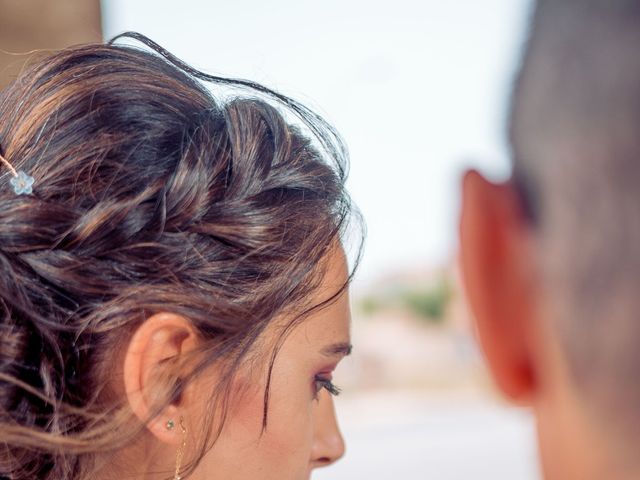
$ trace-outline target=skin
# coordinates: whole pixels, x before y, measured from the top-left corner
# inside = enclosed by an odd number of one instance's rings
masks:
[[[309,480],[313,469],[330,465],[344,455],[345,448],[335,415],[332,394],[325,388],[340,360],[351,351],[349,294],[346,290],[334,303],[308,317],[287,336],[274,364],[270,394],[267,430],[262,432],[263,408],[266,366],[264,361],[282,325],[291,319],[280,319],[269,326],[253,358],[263,360],[246,362],[247,367],[240,372],[232,393],[230,411],[220,437],[190,478],[194,480],[242,480],[246,479]],[[187,432],[187,446],[183,465],[189,461],[202,413],[207,406],[208,394],[220,374],[215,367],[187,387],[178,403],[169,405],[159,417],[148,424],[139,441],[123,450],[99,478],[120,478],[124,475],[142,479],[160,479],[173,475],[177,451],[183,439],[178,419],[182,414]],[[181,316],[166,312],[152,315],[137,329],[124,353],[122,372],[123,387],[133,412],[142,420],[148,414],[155,386],[150,373],[162,360],[188,351],[198,344],[197,337],[189,321]],[[328,270],[317,293],[317,303],[332,296],[347,279],[347,267],[343,250],[335,249],[328,257]],[[167,419],[174,419],[176,427],[171,430],[166,429]]]
[[[546,480],[579,479],[583,480],[639,478],[639,469],[625,460],[610,433],[586,403],[571,378],[568,364],[553,325],[549,321],[551,310],[542,288],[536,250],[537,234],[525,217],[511,182],[495,184],[473,170],[465,174],[463,185],[463,205],[460,225],[461,263],[464,285],[474,318],[478,339],[495,382],[508,399],[520,405],[530,407],[535,414],[543,473]]]

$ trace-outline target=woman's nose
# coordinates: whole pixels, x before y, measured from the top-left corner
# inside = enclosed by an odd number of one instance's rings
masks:
[[[333,399],[327,391],[321,392],[315,414],[314,423],[315,430],[311,455],[311,460],[313,468],[328,466],[341,458],[345,452],[345,444],[338,425],[334,408]]]

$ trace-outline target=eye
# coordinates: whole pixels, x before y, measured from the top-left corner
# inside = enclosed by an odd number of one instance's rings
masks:
[[[315,393],[313,398],[318,399],[318,395],[320,391],[324,388],[326,390],[332,395],[336,396],[340,394],[341,390],[340,388],[333,384],[332,379],[328,378],[317,375],[314,379]]]

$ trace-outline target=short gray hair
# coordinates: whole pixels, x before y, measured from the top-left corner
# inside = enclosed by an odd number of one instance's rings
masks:
[[[538,249],[545,299],[548,303],[550,318],[559,334],[575,380],[589,402],[618,416],[624,426],[640,411],[640,251],[640,2],[627,0],[541,0],[537,4],[522,66],[513,91],[509,132],[516,181],[538,234]]]

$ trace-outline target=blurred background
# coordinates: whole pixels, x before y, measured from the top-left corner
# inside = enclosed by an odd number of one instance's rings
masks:
[[[457,233],[461,173],[473,167],[498,180],[510,174],[504,131],[510,86],[526,31],[531,0],[397,0],[393,2],[370,0],[278,0],[176,1],[154,0],[0,0],[0,88],[12,79],[28,58],[22,53],[109,38],[128,29],[142,32],[193,66],[210,73],[253,79],[302,101],[324,115],[345,137],[351,152],[350,192],[367,221],[368,231],[365,254],[353,288],[353,355],[339,368],[335,381],[344,391],[337,401],[338,415],[348,444],[345,460],[314,475],[314,479],[436,480],[532,480],[539,479],[534,427],[530,413],[505,404],[494,391],[475,343],[456,265]]]

